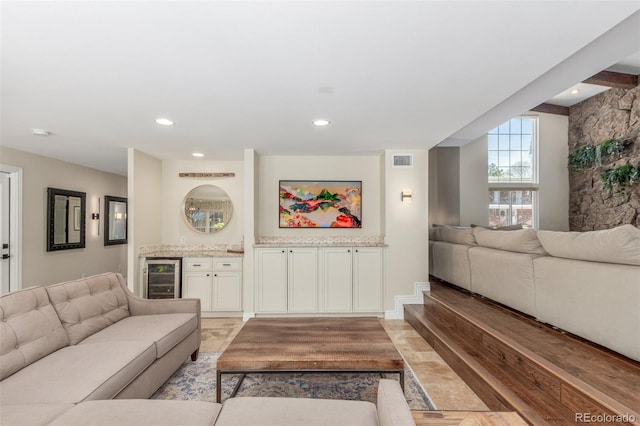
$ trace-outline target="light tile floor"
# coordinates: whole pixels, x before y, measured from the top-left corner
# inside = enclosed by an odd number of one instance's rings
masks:
[[[398,349],[413,370],[417,378],[434,402],[439,410],[489,411],[489,409],[461,379],[408,323],[403,320],[381,320],[383,326]],[[205,352],[222,352],[243,326],[242,318],[202,318],[202,341],[200,351]]]

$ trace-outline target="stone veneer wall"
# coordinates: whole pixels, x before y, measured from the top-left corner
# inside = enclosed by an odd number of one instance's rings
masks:
[[[598,145],[606,139],[630,139],[634,142],[623,151],[621,159],[616,156],[604,157],[601,165],[583,171],[569,172],[570,195],[569,216],[569,225],[571,231],[584,231],[606,229],[625,224],[631,224],[640,228],[640,182],[628,187],[622,193],[605,189],[599,175],[604,171],[630,162],[633,166],[640,166],[640,86],[630,90],[618,89],[611,89],[570,107],[569,122],[569,154],[586,145]]]

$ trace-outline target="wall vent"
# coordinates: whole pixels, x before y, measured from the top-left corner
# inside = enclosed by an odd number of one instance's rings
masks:
[[[413,167],[413,154],[394,154],[393,157],[393,167]]]

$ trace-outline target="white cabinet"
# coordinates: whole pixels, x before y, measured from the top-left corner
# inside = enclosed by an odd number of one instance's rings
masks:
[[[320,308],[323,312],[340,313],[348,313],[352,311],[352,282],[353,268],[352,249],[339,247],[320,248]]]
[[[241,290],[242,286],[242,262],[240,258],[223,258],[201,257],[197,258],[183,258],[183,298],[200,298],[202,312],[237,311],[242,310]]]
[[[263,313],[287,313],[288,274],[287,263],[287,250],[284,248],[262,248],[256,250],[256,282],[257,290],[256,311]]]
[[[320,261],[321,277],[320,288],[321,308],[322,312],[341,312],[374,313],[383,311],[383,249],[379,247],[357,247],[349,248],[329,247],[320,249]]]
[[[353,256],[353,312],[379,312],[383,310],[383,278],[384,274],[383,265],[383,252],[381,248],[375,247],[359,247],[354,249]]]
[[[318,312],[318,299],[317,248],[290,248],[288,252],[287,262],[288,266],[288,312],[295,313],[311,313]]]
[[[309,247],[305,248],[256,248],[256,313],[379,313],[383,311],[384,255],[382,247]]]
[[[317,248],[258,248],[256,252],[256,274],[257,296],[256,311],[260,313],[309,313],[318,311],[317,278]]]

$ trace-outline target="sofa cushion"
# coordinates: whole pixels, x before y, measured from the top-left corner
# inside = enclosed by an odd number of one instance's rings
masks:
[[[473,228],[448,226],[442,226],[440,232],[441,240],[447,242],[474,246],[477,245],[476,239],[474,235]]]
[[[129,312],[127,298],[123,288],[125,284],[121,275],[113,273],[107,273],[78,280],[61,283],[46,287],[50,299],[70,339],[72,345],[118,321],[129,316]]]
[[[479,246],[514,252],[545,255],[546,253],[537,237],[537,231],[533,229],[511,230],[490,230],[480,227],[475,227],[474,230],[475,237]]]
[[[570,232],[538,231],[538,237],[544,248],[551,256],[571,259],[619,264],[640,265],[640,229],[628,224],[614,228],[605,230],[581,232]]]
[[[376,406],[369,402],[359,401],[333,400],[298,398],[241,397],[226,399],[215,426],[253,426],[333,426],[338,425],[361,426],[378,426]]]
[[[216,403],[199,401],[149,400],[132,399],[127,400],[87,401],[81,403],[55,420],[50,424],[64,426],[89,424],[97,426],[140,426],[147,425],[151,426],[172,425],[209,426],[214,424],[222,406]]]
[[[98,342],[109,342],[135,340],[143,340],[155,345],[156,349],[156,357],[159,358],[196,330],[198,325],[196,314],[186,313],[151,315],[130,316],[84,339],[80,344],[90,344]]]
[[[72,404],[36,404],[22,404],[2,405],[0,415],[0,424],[5,425],[38,426],[48,425],[52,421],[75,406]]]
[[[128,384],[155,360],[155,347],[147,341],[108,342],[68,346],[52,353],[0,382],[0,404],[20,404],[33,402],[42,403],[76,403],[88,399],[109,399],[114,397]]]
[[[0,379],[4,379],[24,367],[69,344],[69,339],[53,307],[50,303],[45,289],[41,287],[35,287],[14,292],[0,297]]]

